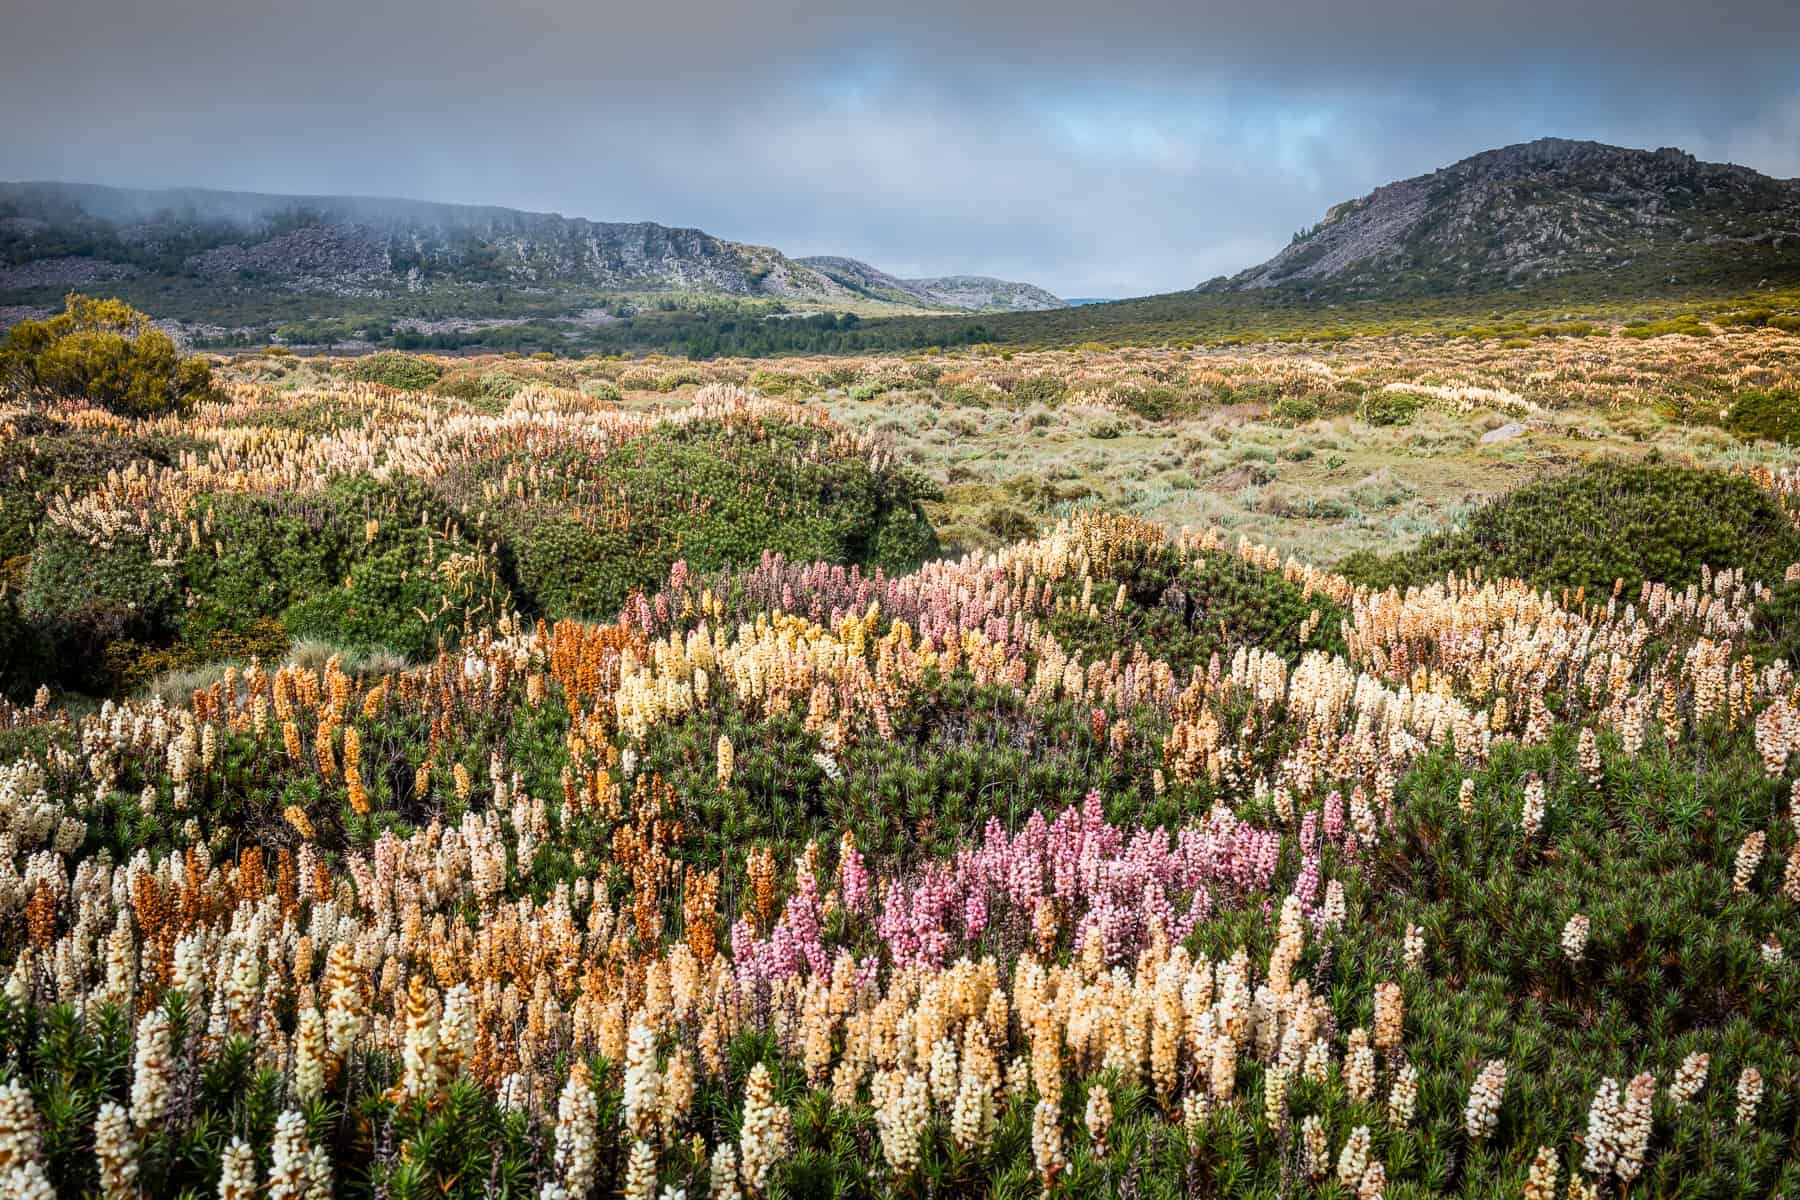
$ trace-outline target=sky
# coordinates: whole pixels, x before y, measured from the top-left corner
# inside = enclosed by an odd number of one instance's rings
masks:
[[[1336,202],[1492,147],[1551,135],[1682,150],[1800,178],[1800,2],[1787,0],[1512,0],[1453,5],[1415,0],[889,0],[878,5],[808,0],[513,0],[9,0],[0,53],[0,178],[363,195],[502,205],[607,220],[650,220],[805,254],[855,256],[899,276],[971,273],[1026,280],[1066,296],[1129,296],[1181,289],[1264,260]]]

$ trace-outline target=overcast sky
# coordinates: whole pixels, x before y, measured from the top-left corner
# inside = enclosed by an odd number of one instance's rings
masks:
[[[1180,289],[1264,259],[1335,202],[1491,147],[1553,134],[1645,147],[1672,145],[1788,178],[1800,175],[1800,0],[1482,0],[1463,9],[1426,0],[889,0],[874,5],[810,0],[512,0],[9,0],[0,42],[0,178],[392,196],[504,205],[609,220],[656,220],[801,254],[848,254],[900,275],[979,273],[1033,281],[1065,295],[1119,296]]]

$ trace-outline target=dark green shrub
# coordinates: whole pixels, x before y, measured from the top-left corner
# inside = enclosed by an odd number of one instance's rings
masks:
[[[1792,389],[1748,390],[1738,395],[1732,403],[1725,420],[1726,428],[1743,440],[1763,440],[1794,444],[1800,441],[1800,393]]]
[[[321,493],[296,496],[231,493],[196,499],[188,515],[203,537],[173,561],[155,562],[146,543],[130,538],[97,548],[57,525],[45,524],[34,549],[21,610],[55,649],[63,683],[99,692],[133,685],[163,672],[215,659],[265,654],[292,635],[319,638],[356,650],[388,649],[416,657],[432,652],[441,640],[453,641],[468,619],[491,619],[510,605],[507,590],[480,546],[459,533],[459,516],[418,480],[379,481],[358,475],[333,481]]]
[[[12,327],[0,347],[0,390],[35,396],[81,399],[129,417],[147,417],[182,411],[214,391],[210,367],[203,358],[183,358],[172,338],[151,324],[149,317],[118,300],[102,300],[70,293],[63,313],[42,321],[26,321]]]
[[[1070,579],[1057,587],[1067,606],[1051,618],[1048,626],[1065,648],[1086,660],[1119,652],[1128,654],[1139,644],[1179,668],[1205,667],[1212,654],[1240,645],[1259,646],[1294,662],[1305,649],[1343,650],[1340,608],[1323,595],[1307,596],[1278,572],[1265,571],[1227,553],[1200,553],[1184,561],[1174,549],[1166,547],[1139,561],[1119,561],[1107,575],[1097,577],[1090,599],[1097,615],[1079,604],[1082,585]],[[1311,630],[1303,640],[1300,629],[1311,620]],[[1122,606],[1118,601],[1118,586],[1127,590]]]
[[[49,647],[39,629],[26,619],[17,596],[11,589],[0,590],[0,692],[13,699],[21,701],[29,698],[35,691],[38,684],[52,677],[52,664],[49,660]]]
[[[195,518],[213,531],[212,540],[188,555],[183,564],[184,586],[194,599],[183,612],[178,633],[181,641],[198,646],[219,630],[237,630],[258,616],[279,617],[294,636],[319,638],[358,650],[387,648],[415,658],[433,650],[441,637],[453,640],[467,613],[495,615],[506,605],[506,592],[477,545],[459,533],[460,516],[421,481],[353,476],[333,481],[321,494],[305,497],[227,495],[202,500]]]
[[[1067,398],[1068,385],[1054,375],[1041,374],[1022,378],[1015,382],[1011,389],[1014,402],[1026,406],[1037,404],[1052,407],[1059,405]]]
[[[503,559],[517,596],[527,611],[547,616],[612,617],[631,589],[658,584],[678,558],[700,571],[753,562],[767,549],[796,558],[906,570],[938,552],[936,537],[918,504],[932,494],[927,484],[910,472],[833,450],[829,433],[817,427],[776,421],[748,422],[703,421],[661,430],[628,443],[597,460],[573,451],[554,460],[555,477],[616,499],[604,510],[576,510],[551,499],[518,502],[489,514],[504,543]],[[477,494],[480,481],[469,479],[447,484],[458,493]]]
[[[751,373],[747,382],[749,388],[764,395],[784,396],[807,387],[807,380],[793,373],[764,369],[758,369]]]
[[[1362,399],[1361,417],[1367,423],[1374,426],[1397,426],[1410,424],[1422,404],[1421,398],[1402,392],[1392,392],[1383,390],[1369,393]]]
[[[107,646],[119,640],[162,645],[173,637],[182,595],[177,570],[153,561],[149,548],[139,540],[122,540],[107,548],[97,548],[59,525],[46,524],[39,535],[21,599],[22,616],[40,631],[60,668],[57,682],[88,689],[103,688],[107,682],[104,666]]]
[[[1800,662],[1800,581],[1785,581],[1774,585],[1769,596],[1754,609],[1751,643],[1752,650],[1761,660],[1781,659],[1791,662]]]
[[[424,390],[436,382],[444,372],[439,366],[429,361],[401,351],[383,351],[357,360],[350,373],[353,378],[403,390]]]
[[[1619,331],[1622,336],[1642,340],[1671,335],[1698,337],[1712,336],[1713,330],[1699,323],[1698,317],[1688,314],[1677,317],[1653,321],[1642,321],[1629,323]]]
[[[1702,566],[1745,569],[1754,580],[1780,580],[1789,564],[1800,559],[1800,535],[1778,504],[1748,477],[1654,462],[1634,463],[1610,459],[1528,485],[1482,506],[1463,529],[1432,535],[1413,550],[1385,557],[1362,552],[1339,563],[1339,570],[1358,583],[1379,587],[1426,583],[1479,568],[1488,577],[1516,575],[1545,588],[1586,588],[1590,594],[1604,594],[1619,579],[1632,597],[1646,578],[1679,586],[1699,579]]]
[[[1320,411],[1318,404],[1313,398],[1304,396],[1280,398],[1271,408],[1270,416],[1277,421],[1300,423],[1316,419]]]
[[[1125,385],[1115,389],[1115,402],[1126,410],[1148,421],[1164,421],[1190,415],[1200,407],[1199,398],[1192,392],[1169,385],[1154,384],[1145,386]]]

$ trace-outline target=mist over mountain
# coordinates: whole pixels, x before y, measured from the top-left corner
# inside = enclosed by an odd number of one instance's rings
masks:
[[[151,191],[53,182],[0,184],[0,290],[84,285],[156,275],[202,279],[227,287],[348,296],[416,293],[439,287],[579,288],[619,292],[681,291],[826,305],[866,301],[929,310],[980,312],[1061,307],[1061,300],[1032,285],[972,276],[902,280],[850,259],[793,260],[775,248],[730,241],[697,229],[646,222],[606,222],[505,208],[351,196],[290,196],[187,188]]]

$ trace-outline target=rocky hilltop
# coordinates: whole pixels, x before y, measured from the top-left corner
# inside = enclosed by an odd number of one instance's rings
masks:
[[[1067,302],[1038,286],[982,276],[965,275],[922,278],[903,278],[892,276],[856,259],[820,256],[796,260],[803,266],[816,270],[841,286],[871,298],[922,307],[977,312],[1042,311],[1067,307]]]
[[[1284,288],[1366,294],[1437,292],[1522,284],[1576,274],[1639,274],[1646,280],[1687,282],[1724,272],[1753,277],[1760,263],[1771,268],[1800,261],[1800,180],[1778,180],[1737,165],[1706,163],[1678,149],[1635,150],[1586,141],[1547,138],[1477,154],[1440,170],[1383,186],[1364,197],[1337,205],[1272,259],[1235,276],[1202,285],[1205,290],[1232,291]]]
[[[820,263],[851,264],[877,283],[842,282],[855,274],[789,258],[774,248],[729,241],[698,230],[646,222],[616,223],[499,208],[342,196],[290,196],[188,189],[148,191],[62,183],[0,183],[0,290],[147,274],[166,274],[316,293],[366,295],[419,289],[438,284],[505,285],[521,288],[575,287],[608,291],[681,291],[830,303],[873,298],[914,307],[967,311],[1060,306],[1055,297],[1029,285],[981,279],[899,281],[852,259],[824,259]]]

